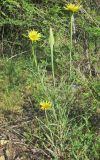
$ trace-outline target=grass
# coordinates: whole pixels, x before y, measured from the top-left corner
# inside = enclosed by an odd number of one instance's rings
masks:
[[[99,108],[99,94],[98,90],[99,85],[98,78],[96,77],[89,79],[85,77],[82,73],[74,68],[74,70],[76,73],[73,77],[73,81],[69,84],[66,74],[66,67],[62,74],[61,71],[56,69],[56,82],[55,89],[53,85],[52,74],[52,70],[51,72],[40,66],[38,74],[32,64],[32,59],[26,58],[23,56],[14,59],[1,59],[1,87],[1,98],[0,107],[2,113],[10,112],[19,114],[19,117],[23,112],[23,105],[28,112],[31,119],[33,122],[35,119],[35,131],[33,131],[33,126],[25,126],[25,132],[23,132],[25,143],[30,144],[34,144],[36,148],[41,149],[43,153],[39,156],[45,159],[45,157],[49,159],[74,159],[78,160],[83,159],[99,159],[99,131],[98,120]],[[52,108],[45,112],[40,109],[39,102],[43,100],[50,100],[52,103]],[[93,124],[93,117],[95,117],[94,119],[97,119],[97,127]],[[58,68],[60,69],[60,64],[58,64]],[[61,74],[57,76],[58,71]],[[94,94],[94,89],[95,91],[97,95]],[[66,61],[64,62],[66,66]],[[26,95],[26,100],[24,99]],[[34,100],[31,99],[32,96]]]
[[[1,134],[6,133],[9,140],[15,140],[16,136],[19,139],[21,144],[23,144],[22,149],[29,149],[23,152],[24,157],[28,151],[30,150],[28,157],[27,156],[23,159],[64,160],[99,160],[100,138],[100,123],[99,125],[100,117],[100,90],[99,61],[99,52],[94,43],[93,35],[91,34],[97,33],[96,27],[90,31],[88,31],[91,36],[87,38],[82,37],[87,29],[88,25],[85,18],[81,16],[83,19],[79,21],[79,15],[75,16],[76,34],[77,32],[76,41],[74,45],[73,24],[72,17],[68,17],[67,22],[71,19],[71,23],[65,24],[65,16],[59,5],[53,9],[53,6],[44,12],[45,8],[44,6],[42,11],[38,3],[38,8],[29,4],[29,11],[31,8],[32,13],[27,10],[27,16],[31,21],[34,12],[38,17],[38,21],[39,16],[45,20],[47,16],[47,21],[40,21],[36,22],[36,27],[38,23],[49,24],[47,28],[38,28],[44,34],[41,40],[35,44],[36,50],[35,49],[36,55],[34,53],[34,47],[32,56],[32,49],[31,42],[28,43],[27,35],[25,41],[19,42],[26,45],[25,50],[26,54],[17,54],[21,49],[21,43],[18,49],[14,46],[17,42],[11,47],[11,58],[6,50],[7,54],[0,57],[0,96],[0,121],[1,119],[0,128]],[[49,101],[52,103],[52,107],[48,110],[41,110],[40,103],[42,101]],[[50,25],[48,18],[50,17],[49,13],[54,12],[51,21],[55,19],[56,26],[53,24],[49,34]],[[59,16],[63,16],[64,20],[60,18],[56,19],[59,10]],[[84,48],[83,43],[87,47],[87,40],[88,38],[89,48]],[[84,51],[88,51],[88,57],[83,53]],[[14,5],[19,4],[19,10],[21,6],[20,3]],[[25,2],[28,6],[28,2],[26,0]],[[29,27],[34,25],[30,23]],[[57,28],[60,31],[57,33]],[[78,28],[80,32],[77,33]],[[26,10],[27,7],[23,6]],[[96,50],[94,55],[95,48]]]

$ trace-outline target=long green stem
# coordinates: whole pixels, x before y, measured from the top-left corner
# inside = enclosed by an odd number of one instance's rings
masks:
[[[53,53],[53,45],[51,48],[51,58],[52,68],[52,72],[54,85],[55,87],[55,79],[54,70],[54,66]]]
[[[33,65],[34,63],[36,68],[37,66],[37,60],[34,47],[34,44],[32,44],[32,54],[33,58],[32,56],[33,60]]]
[[[49,123],[48,118],[48,116],[46,111],[45,109],[45,114],[47,125]]]
[[[70,77],[71,79],[72,71],[72,44],[73,46],[72,42],[73,30],[73,14],[71,15],[71,19],[70,32]]]
[[[54,85],[55,87],[55,81],[54,68],[54,58],[53,60],[54,56],[54,53],[53,55],[54,52],[53,53],[54,44],[54,37],[52,28],[50,26],[50,35],[49,40],[51,52],[51,57],[52,69],[52,73]]]

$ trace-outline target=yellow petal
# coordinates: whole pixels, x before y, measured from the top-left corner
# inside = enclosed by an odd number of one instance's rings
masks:
[[[0,140],[0,144],[1,146],[7,144],[8,142],[8,140]]]
[[[5,157],[4,156],[0,156],[0,160],[5,160]]]

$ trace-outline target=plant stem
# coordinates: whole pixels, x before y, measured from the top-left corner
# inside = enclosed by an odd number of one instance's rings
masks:
[[[49,123],[48,116],[46,111],[45,109],[45,113],[46,121],[49,128]]]
[[[72,13],[71,17],[71,21],[70,30],[70,77],[71,79],[72,71],[72,44],[73,46],[72,42],[73,30],[73,18],[74,18]]]
[[[36,68],[37,66],[37,60],[34,47],[34,44],[32,42],[32,54],[33,58],[32,56],[33,60],[33,65],[34,63]]]
[[[53,52],[53,45],[51,48],[51,58],[52,68],[52,72],[54,85],[55,87],[55,80],[54,69],[54,65]]]
[[[51,53],[51,61],[52,69],[52,73],[54,85],[55,87],[55,81],[54,68],[54,58],[53,60],[54,56],[53,51],[54,46],[54,42],[55,42],[52,28],[50,26],[50,35],[49,40]]]

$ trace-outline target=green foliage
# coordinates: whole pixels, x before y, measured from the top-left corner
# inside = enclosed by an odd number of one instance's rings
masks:
[[[1,71],[0,78],[0,90],[1,88],[0,97],[0,112],[9,111],[18,113],[19,118],[24,115],[23,119],[31,119],[28,123],[28,125],[24,125],[23,132],[21,136],[27,146],[35,148],[41,152],[37,157],[44,160],[46,159],[61,160],[59,159],[80,160],[99,160],[99,120],[100,108],[99,110],[100,101],[99,63],[99,53],[93,51],[98,48],[98,41],[100,34],[100,30],[98,22],[98,14],[97,0],[95,2],[91,0],[91,2],[87,0],[81,1],[83,7],[81,11],[75,15],[73,23],[72,32],[71,39],[73,46],[71,53],[71,75],[71,79],[69,79],[70,49],[70,14],[64,11],[65,0],[37,0],[1,0],[0,3],[1,10],[0,12],[1,16],[0,21],[1,31],[0,50],[2,51],[2,55],[0,59],[0,67]],[[31,45],[27,35],[29,30],[35,29],[42,34],[41,40],[36,45],[36,52],[38,64],[38,73],[33,64],[31,56]],[[51,109],[44,111],[40,109],[40,102],[49,100],[53,103]],[[52,61],[52,68],[51,65],[51,59]],[[40,154],[46,154],[44,156]],[[87,52],[83,54],[86,50]]]
[[[88,33],[91,35],[96,37],[100,37],[100,28],[96,27],[92,27],[94,28],[90,27],[88,28],[87,29]]]
[[[60,14],[65,17],[61,11],[61,6],[60,8],[59,3],[55,7],[54,2],[48,1],[50,2],[46,3],[44,2],[42,6],[41,3],[34,2],[30,0],[30,1],[25,0],[23,1],[16,0],[14,1],[9,1],[5,0],[0,2],[1,6],[1,20],[0,18],[1,33],[4,38],[6,43],[3,43],[4,46],[3,49],[4,54],[9,52],[10,55],[11,50],[9,49],[13,47],[13,43],[9,43],[12,42],[14,42],[14,44],[16,48],[17,53],[20,52],[20,47],[22,52],[27,50],[23,49],[30,45],[25,45],[29,43],[28,42],[23,36],[25,34],[27,34],[27,31],[33,29],[33,28],[40,31],[38,32],[42,32],[45,43],[47,43],[46,37],[50,36],[48,31],[50,26],[54,26],[52,27],[56,30],[60,30],[62,28],[62,30],[65,30],[65,25],[63,22],[67,18],[64,18],[64,20],[59,17]],[[28,47],[27,48],[29,54],[29,52],[30,48]],[[45,44],[42,44],[42,48],[43,48]],[[5,46],[8,46],[7,51]],[[63,29],[62,26],[63,24]]]

